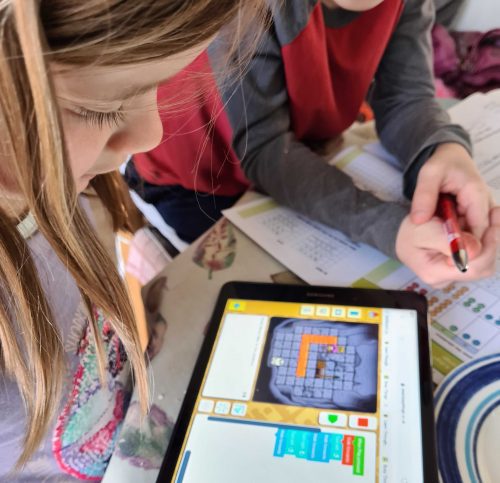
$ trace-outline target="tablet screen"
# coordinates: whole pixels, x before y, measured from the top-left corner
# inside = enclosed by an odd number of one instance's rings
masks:
[[[178,459],[173,481],[180,482],[314,482],[370,483],[377,482],[423,482],[423,470],[417,311],[403,309],[232,299],[228,299]]]

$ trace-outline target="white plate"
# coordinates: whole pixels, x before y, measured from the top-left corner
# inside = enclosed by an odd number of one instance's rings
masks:
[[[500,355],[496,354],[472,361],[459,367],[446,377],[436,392],[435,399],[436,421],[438,444],[438,459],[441,479],[445,483],[500,483]]]

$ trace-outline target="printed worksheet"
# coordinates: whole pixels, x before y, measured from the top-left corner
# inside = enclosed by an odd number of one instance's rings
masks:
[[[256,201],[224,211],[226,217],[275,258],[310,284],[329,284],[333,277],[340,285],[350,285],[352,281],[363,276],[367,270],[374,269],[386,261],[387,257],[372,247],[355,243],[342,233],[310,219],[284,207],[278,206],[271,198],[263,197]]]
[[[352,146],[345,149],[340,154],[330,161],[330,164],[335,166],[343,171],[351,177],[358,188],[366,191],[370,191],[381,200],[388,201],[404,201],[403,190],[403,180],[402,171],[395,165],[387,161],[392,158],[379,143],[372,143],[362,149],[357,146]],[[379,156],[386,154],[386,159]]]
[[[342,233],[277,204],[271,198],[263,197],[250,203],[225,210],[224,215],[270,254],[309,284],[398,289],[416,291],[428,297],[431,326],[434,378],[437,383],[457,365],[474,357],[500,351],[500,271],[492,278],[473,283],[453,283],[441,290],[435,290],[421,282],[410,270],[371,247],[353,242]],[[492,189],[496,200],[500,203],[500,90],[486,94],[476,94],[449,110],[453,120],[470,130],[474,146],[474,157],[482,174]],[[378,144],[370,144],[363,148],[350,146],[330,162],[351,176],[359,187],[371,191],[383,200],[401,200],[402,174],[391,156]]]

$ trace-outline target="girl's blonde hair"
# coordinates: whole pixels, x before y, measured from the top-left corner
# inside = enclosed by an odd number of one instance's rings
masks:
[[[264,25],[269,16],[262,0],[0,0],[0,115],[2,159],[8,159],[8,168],[26,205],[34,216],[40,230],[75,279],[88,309],[94,303],[106,312],[128,355],[143,409],[147,411],[148,393],[145,364],[129,299],[113,263],[101,245],[79,205],[66,156],[64,140],[47,66],[49,61],[78,65],[114,65],[138,63],[166,57],[201,43],[230,23],[233,27],[229,52],[234,52],[248,25]],[[56,325],[25,241],[15,228],[19,221],[0,209],[0,370],[8,377],[16,381],[26,407],[27,425],[23,448],[17,467],[26,463],[40,443],[59,403],[64,366],[64,354],[60,333]],[[121,178],[115,173],[95,179],[94,186],[113,216],[115,229],[131,224],[127,214],[128,199]],[[91,331],[98,351],[102,377],[105,369],[102,342],[96,321],[90,314]]]

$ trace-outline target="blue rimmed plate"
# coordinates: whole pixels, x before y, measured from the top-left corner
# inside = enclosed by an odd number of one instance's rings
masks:
[[[500,353],[480,358],[460,366],[446,377],[436,392],[435,400],[438,458],[441,480],[445,483],[500,483]]]

